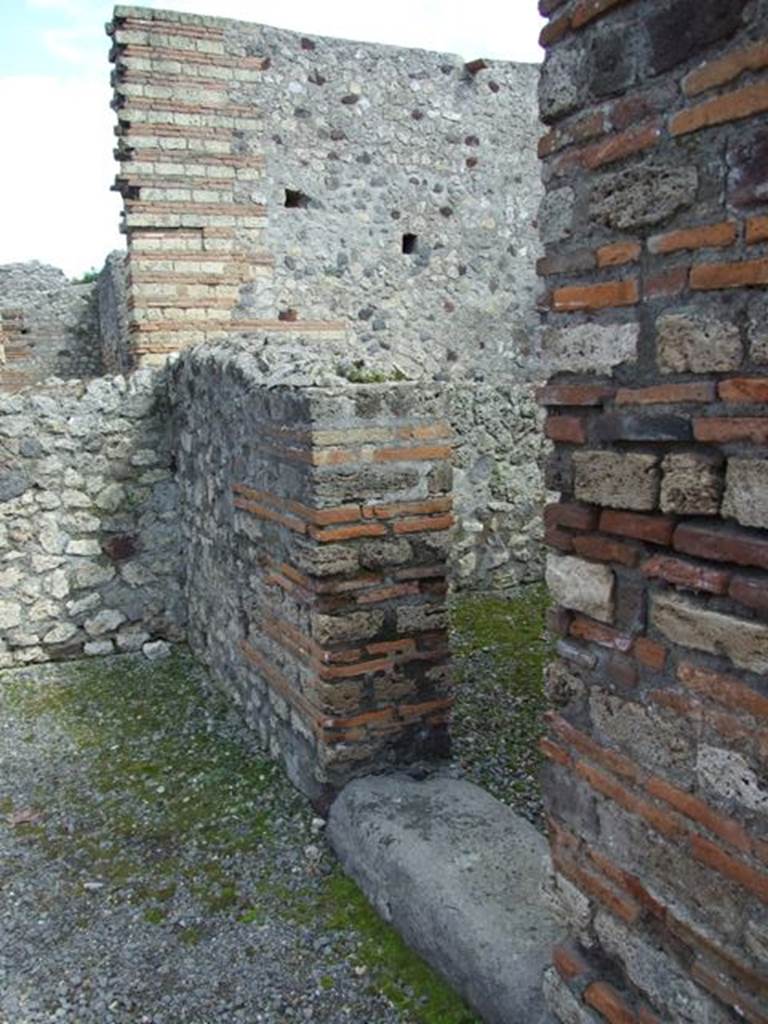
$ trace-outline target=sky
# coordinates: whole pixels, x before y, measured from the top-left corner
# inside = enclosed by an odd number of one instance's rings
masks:
[[[101,0],[0,0],[0,118],[3,146],[0,156],[0,264],[36,259],[60,267],[71,277],[101,266],[108,251],[125,246],[118,229],[121,198],[110,190],[117,168],[112,155],[115,142],[108,58],[109,41],[103,27],[111,19],[112,5]],[[142,6],[229,17],[315,34],[416,47],[459,54],[468,60],[479,57],[532,62],[542,59],[537,39],[542,23],[533,0],[389,0],[385,3],[357,0],[144,0]]]

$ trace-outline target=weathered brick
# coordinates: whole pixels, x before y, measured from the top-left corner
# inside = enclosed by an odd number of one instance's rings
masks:
[[[690,287],[695,290],[709,290],[738,288],[768,284],[768,257],[756,260],[717,264],[711,263],[702,264],[692,267],[690,275]]]
[[[728,592],[729,596],[734,600],[753,608],[763,611],[768,611],[768,580],[735,574],[731,581]]]
[[[583,1000],[586,1004],[596,1010],[611,1024],[636,1024],[638,1018],[627,1001],[615,987],[606,982],[598,981],[588,986],[584,993]]]
[[[768,462],[760,459],[729,458],[727,465],[725,492],[722,507],[722,516],[733,517],[740,525],[764,528],[768,525]]]
[[[727,593],[730,576],[728,571],[694,563],[671,556],[663,555],[655,555],[642,564],[642,572],[650,578],[659,578],[678,587],[718,594]]]
[[[735,678],[696,665],[690,662],[682,662],[677,668],[677,677],[680,682],[697,693],[707,697],[736,711],[746,712],[756,718],[768,720],[768,698]]]
[[[651,237],[648,241],[648,248],[651,253],[666,254],[681,250],[695,250],[701,248],[726,247],[734,243],[738,233],[738,225],[734,222],[727,222],[675,230]]]
[[[572,12],[572,26],[576,29],[580,28],[607,13],[614,8],[619,6],[627,2],[627,0],[580,0]]]
[[[649,149],[657,144],[662,134],[662,119],[655,118],[651,121],[627,129],[622,132],[609,135],[595,144],[589,146],[583,151],[582,162],[585,167],[591,170]]]
[[[646,441],[653,442],[690,440],[692,436],[690,420],[685,417],[673,414],[664,414],[635,411],[620,411],[603,414],[596,422],[593,428],[593,436],[598,441]]]
[[[747,219],[745,238],[747,244],[750,245],[768,241],[768,216],[760,216]]]
[[[632,647],[632,654],[636,659],[655,671],[663,671],[665,665],[668,652],[666,647],[646,637],[641,636],[636,638]]]
[[[639,242],[617,242],[608,244],[598,248],[595,254],[596,262],[599,268],[622,265],[639,260],[641,252],[641,246]]]
[[[552,297],[552,308],[557,311],[585,311],[633,305],[639,301],[639,287],[637,279],[589,284],[564,286],[554,290]]]
[[[665,384],[655,385],[639,388],[620,388],[616,393],[614,402],[618,405],[630,404],[635,405],[659,404],[702,403],[712,402],[716,400],[717,384],[703,381],[677,384]]]
[[[732,81],[745,71],[756,71],[768,66],[768,40],[762,40],[750,45],[728,52],[723,55],[707,61],[686,75],[682,81],[683,91],[690,97]]]
[[[724,401],[745,404],[756,402],[768,403],[768,376],[758,378],[732,378],[728,380],[721,381],[718,386],[718,395]]]
[[[684,293],[688,285],[690,267],[686,264],[654,274],[645,276],[643,280],[643,300],[652,300],[675,297]]]
[[[749,117],[768,110],[768,83],[759,82],[753,85],[749,85],[706,101],[673,115],[669,122],[669,131],[674,136],[691,133],[710,126],[727,123]]]
[[[558,525],[580,530],[591,530],[597,527],[599,516],[599,509],[587,505],[583,505],[573,502],[559,502],[547,505],[544,510],[544,519],[545,525]]]
[[[581,417],[564,415],[550,416],[545,420],[545,436],[556,442],[579,444],[585,443],[587,438],[586,421]]]
[[[675,522],[672,518],[608,510],[601,512],[599,524],[600,530],[656,544],[667,545],[671,543]]]
[[[739,331],[734,324],[712,318],[704,319],[700,315],[679,313],[663,315],[656,320],[657,340],[657,362],[662,373],[670,373],[724,371],[736,369],[740,366],[743,356]]]
[[[691,838],[691,845],[693,856],[702,863],[753,892],[765,903],[768,903],[768,875],[756,870],[749,865],[727,853],[715,843],[699,835],[694,834]]]
[[[613,599],[614,579],[612,571],[604,565],[597,565],[580,558],[549,553],[547,557],[546,572],[546,581],[551,594],[555,601],[566,608],[580,611],[592,618],[605,622],[611,622],[613,615]]]
[[[749,532],[718,525],[705,526],[694,523],[683,523],[676,528],[673,538],[673,546],[679,551],[696,556],[721,561],[730,561],[745,566],[768,569],[768,540]]]
[[[579,554],[588,558],[604,562],[614,562],[631,567],[637,564],[641,553],[636,547],[610,537],[606,537],[599,534],[579,534],[572,537],[573,549]]]
[[[677,596],[658,594],[653,598],[651,616],[654,626],[672,642],[714,654],[724,653],[739,667],[759,673],[768,671],[768,625],[717,612]]]
[[[539,44],[543,47],[551,46],[570,31],[570,18],[568,14],[563,14],[552,20],[541,30],[539,37]]]
[[[575,496],[579,500],[604,506],[642,511],[652,511],[656,506],[659,489],[659,477],[658,460],[656,456],[644,454],[592,451],[579,452],[573,455]]]
[[[663,458],[660,504],[662,511],[669,513],[695,515],[715,515],[719,512],[723,485],[723,478],[719,457],[695,453],[670,453]]]
[[[613,386],[606,384],[551,384],[541,388],[537,392],[537,401],[543,406],[595,406],[602,405],[606,399],[612,396],[614,392]]]
[[[613,649],[625,653],[631,650],[633,642],[632,637],[617,630],[577,614],[573,619],[570,630],[571,635],[583,640],[593,642],[609,649]]]
[[[568,552],[573,551],[573,534],[556,525],[548,524],[545,528],[544,539],[546,544],[551,547],[554,547],[561,551]]]
[[[768,443],[768,418],[748,417],[734,417],[730,418],[716,417],[698,417],[693,420],[694,437],[697,441],[716,443],[726,443],[738,441],[750,441],[755,444],[762,445]]]

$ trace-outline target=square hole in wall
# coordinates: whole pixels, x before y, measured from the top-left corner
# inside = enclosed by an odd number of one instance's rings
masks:
[[[416,252],[418,237],[416,234],[408,233],[402,235],[402,250],[403,254],[412,254]]]
[[[286,189],[284,205],[287,208],[307,208],[310,204],[310,197],[301,191],[292,189]]]

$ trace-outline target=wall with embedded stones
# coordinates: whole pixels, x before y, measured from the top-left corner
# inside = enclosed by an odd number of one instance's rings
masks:
[[[541,433],[531,429],[531,382],[538,370],[532,362],[537,236],[535,220],[540,190],[534,143],[539,133],[535,97],[537,66],[464,60],[450,55],[308,36],[236,21],[133,7],[117,7],[110,27],[120,168],[116,186],[124,198],[130,316],[126,362],[155,363],[193,343],[268,332],[287,341],[315,338],[319,350],[331,345],[350,380],[405,378],[455,382],[457,398],[453,419],[462,443],[456,486],[459,533],[456,573],[463,586],[501,587],[542,574],[538,508],[543,498],[542,480],[531,461],[541,459]],[[519,425],[520,449],[509,443],[508,425]]]
[[[440,386],[407,383],[354,385],[340,377],[319,387],[298,368],[280,384],[266,386],[259,358],[248,339],[223,346],[197,346],[182,355],[172,373],[190,643],[217,681],[233,696],[272,752],[283,760],[295,784],[320,804],[354,774],[447,752],[447,720],[451,703],[445,597],[451,518],[451,431]]]
[[[545,984],[558,1019],[569,1022],[765,1022],[768,1018],[768,688],[768,335],[766,331],[768,268],[768,7],[764,0],[540,0],[549,17],[540,95],[542,117],[550,129],[540,143],[546,192],[541,220],[546,252],[540,266],[549,309],[543,344],[552,375],[540,398],[548,410],[546,432],[556,445],[547,476],[562,498],[546,510],[549,585],[557,606],[552,615],[559,659],[550,669],[550,693],[557,703],[543,747],[549,761],[546,784],[552,854],[574,941],[557,949]]]
[[[0,667],[72,657],[136,650],[156,639],[180,640],[184,637],[185,623],[176,484],[173,477],[169,412],[163,372],[141,371],[130,377],[101,377],[86,384],[61,382],[0,396]]]

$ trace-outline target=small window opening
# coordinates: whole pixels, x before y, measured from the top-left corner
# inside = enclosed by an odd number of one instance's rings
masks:
[[[402,252],[409,255],[415,253],[418,237],[416,234],[406,233],[402,237]]]
[[[310,204],[310,197],[299,190],[285,189],[285,202],[284,204],[286,208],[307,208]]]

